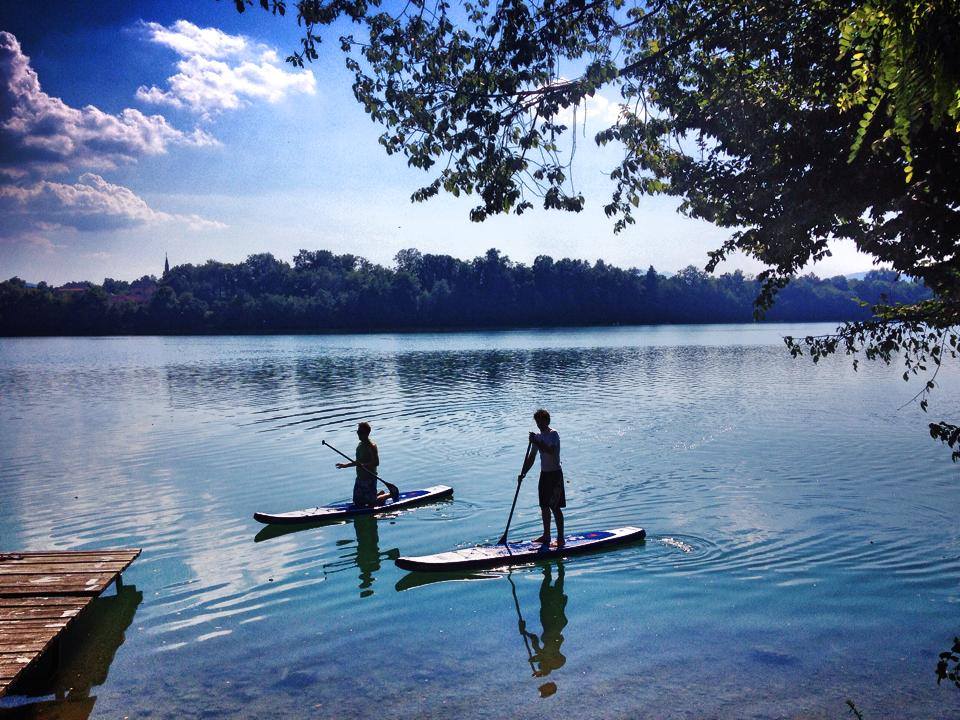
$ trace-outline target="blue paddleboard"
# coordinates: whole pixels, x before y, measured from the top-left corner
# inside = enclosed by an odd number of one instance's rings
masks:
[[[505,545],[479,546],[424,556],[398,558],[395,562],[398,567],[406,570],[429,571],[456,571],[534,562],[544,559],[566,556],[599,550],[610,546],[639,541],[645,538],[645,529],[628,526],[607,530],[599,530],[565,536],[565,546],[548,545],[532,542],[509,543]]]
[[[399,498],[395,501],[389,498],[383,504],[372,507],[361,507],[347,502],[276,514],[255,512],[254,519],[265,524],[297,524],[314,523],[362,515],[372,515],[394,511],[405,507],[452,497],[453,489],[443,484],[427,488],[407,491],[399,493]]]

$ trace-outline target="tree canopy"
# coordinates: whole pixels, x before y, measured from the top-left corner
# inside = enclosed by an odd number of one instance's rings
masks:
[[[130,282],[106,278],[101,285],[81,281],[56,288],[43,283],[31,288],[16,278],[0,283],[0,335],[291,333],[399,329],[731,322],[749,322],[758,282],[738,271],[713,278],[692,265],[669,277],[653,269],[621,269],[605,263],[540,256],[530,265],[514,262],[494,248],[469,261],[407,249],[397,254],[394,267],[384,267],[352,254],[335,254],[327,250],[299,251],[291,264],[266,253],[256,254],[239,263],[210,262],[175,266],[158,279],[149,276]],[[862,279],[804,277],[788,287],[767,319],[785,321],[869,320],[869,305],[884,296],[911,303],[931,296],[922,284],[901,281],[890,271],[873,271]]]
[[[587,200],[570,181],[573,129],[564,118],[590,96],[603,91],[621,102],[618,121],[595,135],[596,143],[621,147],[622,159],[611,171],[611,194],[603,206],[618,232],[634,223],[632,212],[646,194],[676,196],[682,213],[731,229],[730,238],[708,258],[711,272],[733,252],[742,252],[766,264],[756,299],[757,313],[770,308],[778,292],[808,263],[829,255],[829,242],[846,240],[892,270],[925,280],[935,297],[921,303],[879,306],[875,321],[838,328],[836,335],[787,341],[791,352],[819,357],[839,350],[889,362],[898,352],[910,372],[926,372],[957,351],[960,310],[960,62],[954,39],[960,35],[960,12],[952,0],[820,0],[717,0],[630,2],[623,0],[479,0],[460,4],[409,0],[394,15],[381,9],[379,0],[300,0],[295,12],[305,31],[301,48],[287,59],[298,66],[317,59],[324,27],[344,17],[355,22],[358,32],[340,38],[358,102],[383,129],[380,144],[433,176],[412,198],[423,201],[441,192],[477,197],[470,218],[479,221],[493,214],[523,212],[535,206],[577,212]],[[931,433],[960,452],[960,428],[945,422],[931,424]],[[283,0],[259,0],[262,7],[284,14]],[[234,0],[239,11],[253,2]],[[928,383],[919,398],[926,407]]]

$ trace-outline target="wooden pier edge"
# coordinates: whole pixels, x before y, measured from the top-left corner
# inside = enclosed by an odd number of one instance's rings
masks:
[[[142,551],[138,548],[89,551],[26,551],[0,552],[0,697],[53,646],[61,635],[94,599],[116,581]]]

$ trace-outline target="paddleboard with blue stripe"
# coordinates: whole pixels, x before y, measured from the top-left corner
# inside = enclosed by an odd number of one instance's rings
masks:
[[[560,547],[532,542],[517,542],[504,545],[480,546],[445,552],[432,555],[411,557],[400,557],[395,562],[397,566],[405,570],[428,571],[455,571],[535,562],[539,560],[590,552],[617,545],[643,540],[647,534],[643,528],[628,526],[607,530],[598,530],[565,536],[565,545]]]
[[[453,488],[442,485],[401,492],[397,501],[389,498],[383,504],[372,507],[363,507],[347,502],[276,514],[260,512],[254,513],[254,519],[265,524],[302,524],[328,521],[363,515],[373,515],[385,513],[420,504],[452,497]]]

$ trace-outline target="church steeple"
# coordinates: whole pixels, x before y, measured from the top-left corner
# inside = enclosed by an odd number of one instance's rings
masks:
[[[169,273],[170,270],[168,258],[167,254],[165,252],[165,258],[164,271],[163,276],[166,277]]]

